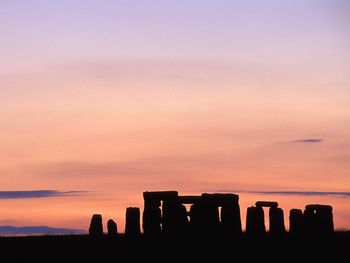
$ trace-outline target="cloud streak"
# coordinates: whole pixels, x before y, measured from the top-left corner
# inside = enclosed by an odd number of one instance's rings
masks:
[[[324,191],[247,191],[241,190],[223,189],[219,189],[221,190],[217,190],[217,192],[228,192],[243,193],[247,193],[263,195],[275,195],[296,196],[335,196],[350,197],[350,192],[336,192],[328,191],[330,192]]]
[[[309,138],[305,139],[302,139],[290,141],[293,143],[311,143],[309,144],[314,143],[322,143],[323,141],[323,139],[319,138]]]
[[[0,226],[0,234],[3,235],[7,236],[20,235],[49,235],[47,234],[54,235],[62,235],[81,234],[85,234],[86,232],[87,231],[78,229],[62,228],[56,228],[45,226],[26,226],[22,227],[6,226]]]
[[[0,191],[0,199],[17,199],[38,198],[59,197],[60,197],[76,195],[84,193],[84,191],[68,191],[48,190],[32,190],[30,191]]]

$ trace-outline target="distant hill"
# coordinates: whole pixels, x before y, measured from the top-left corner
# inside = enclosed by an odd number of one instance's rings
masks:
[[[87,232],[84,230],[75,229],[63,228],[55,228],[47,226],[26,226],[22,227],[6,226],[0,226],[0,235],[6,236],[10,236],[31,235],[61,235],[80,234],[84,234]]]

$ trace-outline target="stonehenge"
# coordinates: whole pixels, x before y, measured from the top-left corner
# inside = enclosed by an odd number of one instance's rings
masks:
[[[248,235],[253,236],[263,236],[266,232],[264,213],[263,207],[269,207],[269,234],[274,237],[279,237],[284,235],[285,231],[284,218],[284,214],[282,209],[278,207],[278,203],[269,201],[257,201],[255,205],[247,209],[246,225],[246,231]]]
[[[239,235],[242,231],[240,216],[240,210],[238,202],[238,195],[230,194],[203,194],[199,196],[179,196],[177,191],[166,191],[162,192],[143,192],[144,202],[143,221],[142,225],[145,234],[152,235],[157,235],[162,232],[169,234],[181,234],[190,232],[212,234],[221,231],[228,234]],[[186,208],[185,204],[190,205],[189,212]],[[218,212],[221,207],[221,213]]]
[[[155,191],[149,192],[147,191],[143,193],[144,203],[144,207],[142,215],[142,227],[144,235],[153,237],[161,235],[181,236],[185,235],[204,236],[220,235],[233,238],[242,236],[242,228],[239,201],[239,196],[231,193],[204,193],[200,195],[192,196],[190,195],[180,196],[177,191]],[[290,210],[289,217],[289,235],[291,238],[312,237],[310,238],[329,237],[334,233],[333,210],[331,205],[311,204],[305,206],[304,211],[295,208]],[[279,206],[277,202],[271,201],[257,201],[254,206],[247,207],[246,222],[246,233],[248,237],[262,237],[266,235],[275,238],[280,238],[286,236],[286,229],[284,219],[284,212]],[[129,207],[126,209],[125,234],[126,237],[137,237],[141,236],[140,218],[141,216],[139,207]],[[102,214],[94,214],[91,219],[89,230],[90,237],[97,239],[103,237]],[[107,221],[108,238],[114,238],[118,236],[118,231],[116,222],[111,219]],[[267,231],[265,224],[265,219],[264,208],[269,208],[269,231]]]

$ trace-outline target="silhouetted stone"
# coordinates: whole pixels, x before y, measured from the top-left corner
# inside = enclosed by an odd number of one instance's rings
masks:
[[[161,215],[161,211],[160,206],[161,204],[159,200],[151,200],[153,199],[145,201],[143,215],[143,221],[142,225],[145,235],[159,235],[161,231],[161,221],[162,223]]]
[[[303,215],[303,219],[304,235],[310,236],[314,236],[317,232],[317,220],[315,211],[311,209],[305,209]]]
[[[270,207],[270,208],[274,207],[278,207],[278,203],[273,201],[257,201],[256,203],[256,207]]]
[[[115,221],[111,219],[109,219],[107,223],[108,235],[108,237],[113,238],[117,237],[118,234],[117,225]]]
[[[140,212],[139,208],[135,207],[128,207],[126,210],[126,218],[125,231],[125,235],[129,237],[136,237],[140,236]]]
[[[238,199],[237,201],[233,200],[229,200],[222,205],[221,210],[221,220],[222,230],[225,234],[230,236],[237,237],[241,235],[242,233],[242,228],[240,214],[240,208],[238,203]]]
[[[160,234],[162,229],[162,221],[163,223],[162,215],[160,207],[161,205],[161,201],[177,199],[178,197],[178,191],[157,191],[147,192],[147,191],[143,193],[144,201],[144,208],[142,221],[142,225],[145,235],[154,236]],[[164,212],[163,215],[164,218]]]
[[[188,223],[186,207],[180,203],[179,202],[178,198],[173,198],[175,199],[170,199],[163,201],[163,216],[162,220],[163,224],[162,224],[164,232],[170,234],[184,234],[188,229]]]
[[[332,206],[315,204],[316,205],[308,205],[305,207],[304,216],[303,215],[305,229],[306,233],[313,236],[318,236],[323,237],[330,236],[334,231],[334,227],[332,210]]]
[[[102,215],[98,214],[94,214],[91,219],[89,230],[89,233],[90,237],[95,238],[101,238],[103,235],[103,228],[102,219]]]
[[[197,234],[203,233],[205,227],[203,221],[204,214],[201,203],[194,203],[190,208],[190,222],[191,230],[194,234],[199,235]]]
[[[275,206],[272,206],[269,210],[269,219],[270,223],[269,232],[271,236],[276,237],[281,237],[285,234],[284,215],[283,211],[282,209]]]
[[[257,207],[251,206],[253,207],[248,207],[247,211],[246,222],[246,232],[248,236],[253,237],[260,237],[265,234],[266,231],[265,227],[264,218],[264,211],[262,207],[261,206]]]
[[[301,237],[303,233],[303,214],[301,209],[291,209],[290,212],[289,220],[290,224],[290,229],[289,231],[291,236],[294,237]]]
[[[207,201],[208,202],[204,202],[203,205],[202,209],[204,210],[204,216],[203,221],[204,219],[205,232],[208,234],[214,234],[218,232],[219,231],[220,221],[219,210],[217,206]]]

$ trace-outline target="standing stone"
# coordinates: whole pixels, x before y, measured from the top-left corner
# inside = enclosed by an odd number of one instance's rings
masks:
[[[163,201],[163,216],[162,220],[163,224],[163,231],[168,234],[175,234],[177,235],[186,233],[188,229],[188,225],[189,223],[187,218],[187,214],[186,207],[179,202],[178,198],[173,198],[175,199],[171,199]]]
[[[204,224],[204,230],[206,234],[212,235],[218,233],[218,232],[220,225],[220,219],[218,206],[217,206],[208,200],[204,200],[202,206],[203,212],[203,216],[202,221]]]
[[[192,231],[197,235],[203,233],[204,229],[204,225],[202,221],[204,215],[202,207],[202,206],[199,202],[192,205],[191,204],[190,211],[190,223],[191,231]]]
[[[126,210],[126,220],[125,231],[125,235],[129,237],[136,237],[140,236],[140,209],[136,207],[128,207]]]
[[[316,235],[317,231],[317,222],[316,213],[311,209],[307,208],[304,210],[303,217],[303,226],[304,234],[308,236],[312,236]]]
[[[282,209],[277,207],[271,207],[269,210],[270,229],[269,230],[271,236],[276,237],[282,237],[285,233],[284,214]]]
[[[91,221],[89,229],[89,233],[90,237],[95,238],[101,238],[103,235],[103,228],[102,219],[102,215],[98,214],[94,214],[91,219]]]
[[[117,237],[118,234],[117,225],[115,221],[111,219],[109,219],[107,223],[108,235],[108,237],[113,238]]]
[[[246,233],[251,237],[259,237],[265,234],[266,230],[265,228],[264,217],[264,211],[262,207],[257,207],[251,206],[253,207],[248,207],[247,211],[246,222]]]
[[[230,202],[223,204],[223,205],[221,209],[221,222],[223,233],[234,236],[240,236],[242,233],[242,228],[240,214],[240,208],[238,202]]]
[[[142,225],[145,235],[152,235],[150,236],[159,235],[161,232],[161,223],[162,219],[161,218],[161,211],[160,206],[161,204],[159,200],[155,200],[151,199],[149,200],[145,200],[142,223]]]
[[[303,217],[302,210],[300,209],[291,209],[290,212],[289,220],[290,224],[290,235],[293,237],[301,237],[303,233]]]
[[[328,236],[332,234],[334,231],[334,225],[333,220],[332,207],[330,206],[321,206],[323,207],[319,207],[316,213],[317,213],[319,228],[319,233],[324,236]]]
[[[334,232],[334,227],[332,210],[332,206],[326,205],[312,204],[314,205],[308,205],[305,207],[304,216],[303,215],[305,228],[306,233],[315,237],[326,237],[330,235]]]

